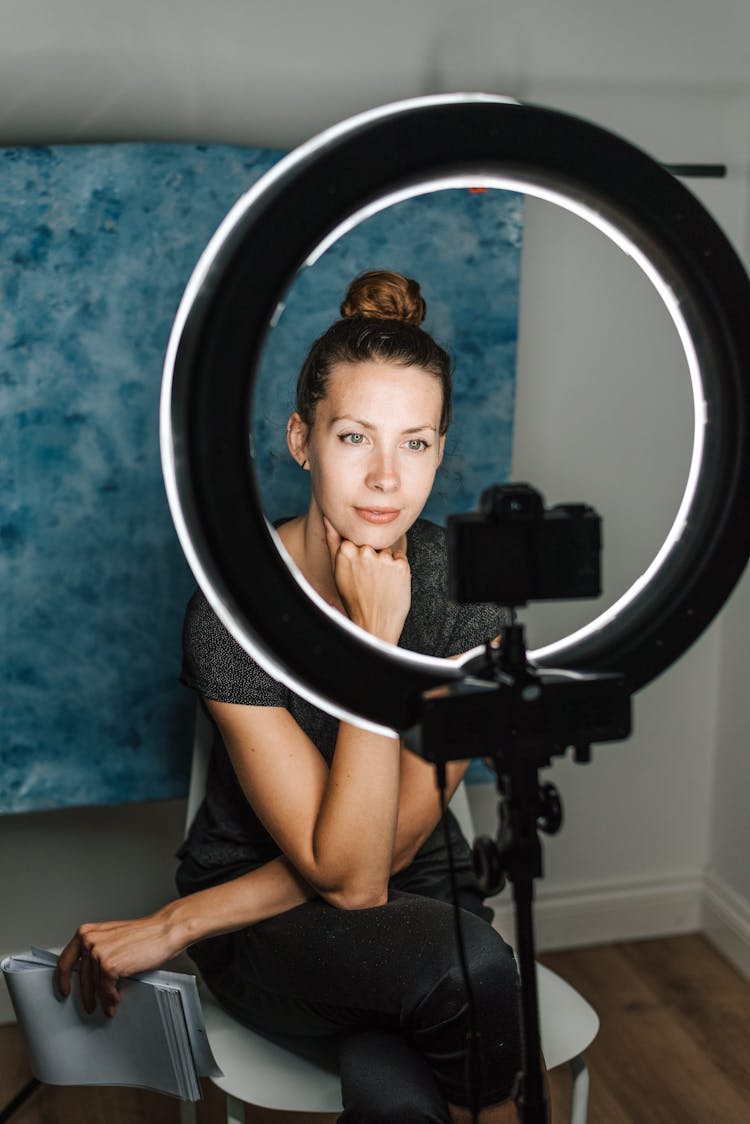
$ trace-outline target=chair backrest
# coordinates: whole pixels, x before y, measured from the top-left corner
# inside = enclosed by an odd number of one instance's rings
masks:
[[[468,798],[467,787],[463,780],[457,788],[450,801],[450,807],[458,822],[464,836],[471,846],[475,833],[472,813]]]
[[[212,743],[212,726],[210,720],[204,710],[203,705],[199,702],[196,707],[196,713],[190,781],[186,813],[186,833],[193,821],[203,798],[205,792],[208,767]]]

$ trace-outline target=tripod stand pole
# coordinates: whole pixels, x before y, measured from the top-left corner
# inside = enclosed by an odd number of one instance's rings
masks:
[[[630,698],[623,675],[543,670],[527,662],[523,625],[510,624],[467,665],[467,678],[456,689],[447,686],[424,694],[422,720],[406,741],[409,747],[442,768],[447,760],[479,755],[492,763],[500,796],[500,824],[496,840],[486,835],[475,839],[472,854],[475,873],[486,895],[495,894],[502,888],[505,876],[513,884],[518,958],[521,976],[522,1072],[516,1096],[523,1124],[546,1124],[546,1091],[542,1073],[533,928],[533,882],[543,876],[542,848],[539,832],[554,835],[562,824],[562,804],[554,783],[540,783],[539,772],[572,747],[578,763],[589,761],[591,742],[626,738],[631,729]]]
[[[523,1124],[546,1124],[547,1112],[545,1092],[541,1069],[542,1060],[540,1040],[532,913],[533,883],[529,878],[513,882],[513,893],[515,909],[517,951],[521,976],[522,1058],[523,1071],[517,1097],[517,1103]]]
[[[498,843],[501,863],[513,886],[517,954],[521,978],[522,1071],[517,1100],[523,1124],[546,1124],[546,1102],[541,1070],[541,1056],[533,926],[533,880],[542,876],[542,850],[538,832],[540,811],[540,791],[537,765],[532,755],[527,755],[522,749],[507,753],[502,762],[498,759],[498,785],[502,794],[501,828]]]
[[[549,759],[542,742],[536,746],[532,740],[512,739],[494,759],[502,810],[498,847],[501,864],[513,885],[517,951],[521,980],[522,1069],[517,1099],[522,1124],[546,1124],[547,1114],[545,1091],[541,1070],[542,1060],[540,1040],[533,925],[533,881],[543,875],[542,849],[539,834],[540,823],[553,832],[559,827],[559,821],[550,822],[545,805],[544,791],[539,783],[539,765]],[[529,682],[531,697],[535,697],[536,686],[530,682],[523,625],[512,624],[503,628],[501,645],[494,653],[498,668],[521,684]]]

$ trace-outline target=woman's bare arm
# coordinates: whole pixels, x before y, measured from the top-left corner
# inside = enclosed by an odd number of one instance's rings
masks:
[[[440,799],[435,766],[404,748],[401,753],[400,790],[397,831],[391,865],[392,874],[407,867],[413,860],[418,850],[439,823],[441,816]],[[450,761],[446,765],[446,803],[449,801],[467,771],[470,761]]]
[[[317,896],[317,892],[284,855],[228,882],[183,896],[144,918],[81,925],[60,955],[58,966],[58,986],[62,995],[69,995],[71,970],[80,961],[82,998],[86,1009],[92,1012],[98,999],[107,1014],[114,1015],[119,999],[118,979],[158,967],[197,941],[248,926],[279,914]],[[439,802],[433,767],[402,748],[400,755],[400,790],[397,821],[389,874],[406,866],[439,819]],[[465,761],[448,764],[448,789],[452,792],[466,768]]]
[[[60,954],[57,970],[57,986],[63,996],[69,995],[71,971],[80,960],[80,983],[85,1010],[94,1011],[97,997],[107,1015],[113,1015],[120,1000],[118,982],[120,978],[159,967],[201,939],[242,928],[283,912],[316,896],[314,891],[284,857],[279,857],[254,870],[225,883],[196,892],[171,902],[147,917],[127,920],[82,924]]]
[[[218,727],[246,797],[272,837],[306,882],[333,904],[348,909],[378,905],[386,900],[398,821],[401,747],[397,739],[340,722],[330,767],[288,711],[277,707],[255,707],[212,701],[207,705]],[[377,551],[341,538],[330,523],[324,519],[326,543],[336,590],[349,618],[376,638],[397,644],[411,604],[410,567],[401,549]]]
[[[72,967],[80,957],[83,998],[92,1010],[96,993],[111,1015],[118,1000],[117,979],[159,965],[192,943],[218,933],[235,930],[286,910],[320,893],[335,905],[348,908],[376,905],[386,900],[388,875],[406,865],[440,818],[433,768],[399,747],[398,741],[341,723],[330,773],[322,757],[287,711],[280,708],[257,708],[211,702],[211,708],[248,797],[285,855],[231,882],[186,896],[143,919],[80,926],[60,957],[58,974],[61,993],[68,994]],[[335,542],[328,536],[338,579],[343,566],[351,618],[385,640],[396,641],[408,607],[408,565],[404,557],[379,555]],[[449,795],[466,769],[461,762],[448,765]]]
[[[386,898],[394,848],[399,798],[400,748],[398,740],[341,722],[330,770],[319,752],[288,711],[277,707],[253,707],[210,701],[208,707],[219,728],[241,786],[258,817],[303,879],[334,905],[345,908],[361,908],[381,904]]]
[[[391,872],[395,873],[409,865],[420,847],[438,824],[441,814],[436,767],[403,747],[401,756],[400,787],[398,821]],[[450,800],[466,773],[470,763],[469,759],[446,762],[446,803]],[[448,658],[457,660],[462,658],[463,653],[458,653]]]

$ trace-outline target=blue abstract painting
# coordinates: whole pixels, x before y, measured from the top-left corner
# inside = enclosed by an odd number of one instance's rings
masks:
[[[12,812],[179,797],[186,793],[194,702],[179,684],[181,615],[194,584],[179,547],[164,496],[158,450],[158,405],[163,357],[179,298],[204,245],[236,199],[280,157],[279,152],[226,146],[127,144],[0,149],[0,390],[2,625],[2,721],[0,729],[0,812]],[[510,462],[522,214],[521,199],[512,193],[448,191],[398,204],[362,223],[296,278],[287,296],[285,313],[268,339],[254,413],[255,439],[263,445],[261,486],[271,517],[302,509],[306,485],[286,456],[283,435],[299,364],[310,341],[334,318],[351,277],[370,267],[395,268],[421,280],[428,307],[427,327],[453,353],[456,371],[456,418],[436,493],[426,514],[441,522],[449,511],[471,508],[485,483],[506,477]]]

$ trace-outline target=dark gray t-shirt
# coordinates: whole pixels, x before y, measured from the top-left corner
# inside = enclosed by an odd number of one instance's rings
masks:
[[[197,591],[189,602],[184,622],[182,682],[207,699],[249,705],[286,707],[328,763],[332,759],[339,721],[276,681],[247,654],[219,621],[201,591]],[[214,740],[209,767],[205,799],[178,854],[185,867],[180,885],[182,892],[227,879],[265,863],[281,852],[264,828],[241,789],[218,731],[214,726]],[[456,605],[447,596],[447,565],[444,529],[420,518],[408,533],[407,555],[411,571],[411,605],[398,646],[418,652],[443,657],[460,654],[497,635],[508,616],[493,604]],[[443,849],[437,832],[426,841],[414,862],[421,858],[426,879]],[[455,823],[452,832],[461,848],[461,838]],[[467,868],[468,858],[464,852],[462,865]]]

